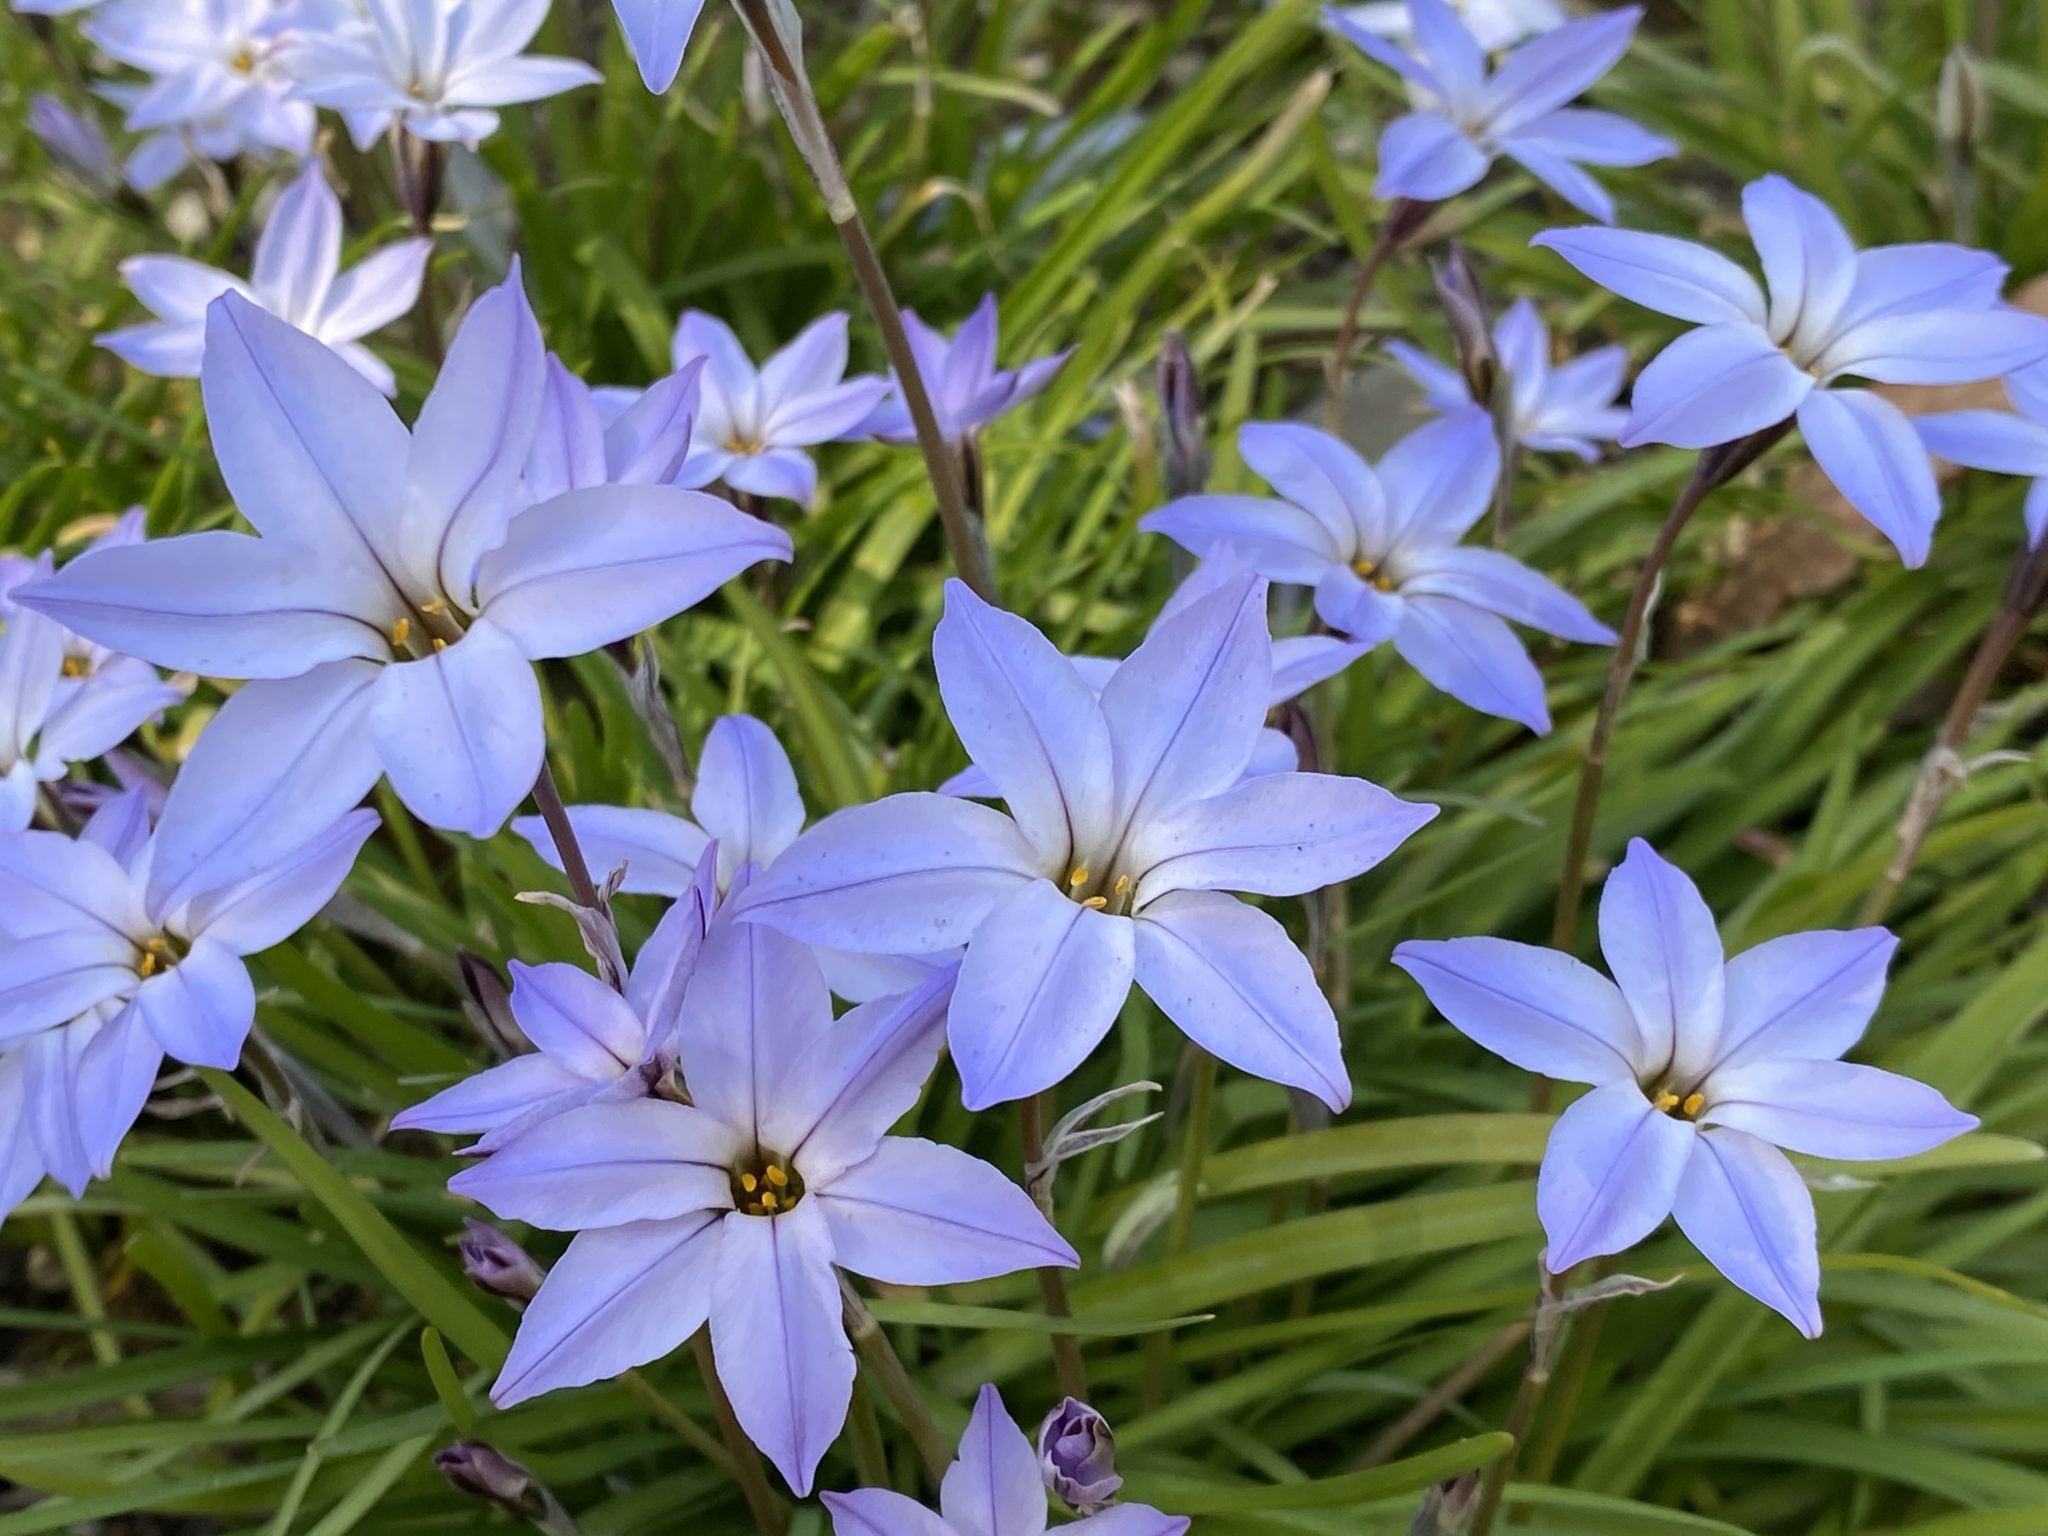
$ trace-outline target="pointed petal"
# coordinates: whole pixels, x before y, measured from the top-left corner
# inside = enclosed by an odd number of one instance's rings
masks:
[[[546,359],[543,401],[532,446],[523,472],[527,491],[538,502],[547,502],[568,492],[604,485],[608,479],[603,422],[589,386],[571,374],[552,352]]]
[[[94,342],[141,372],[157,377],[176,378],[197,378],[202,371],[205,343],[205,328],[199,323],[145,323],[100,334]]]
[[[1314,602],[1317,617],[1361,655],[1394,636],[1406,607],[1398,593],[1383,592],[1368,583],[1348,566],[1331,566],[1316,584]]]
[[[731,1162],[743,1149],[735,1132],[700,1109],[658,1098],[589,1103],[568,1109],[523,1131],[450,1179],[450,1191],[481,1203],[500,1217],[554,1230],[577,1231],[647,1221],[684,1221],[699,1212],[728,1210],[731,1205]]]
[[[417,1130],[457,1134],[480,1134],[508,1124],[557,1099],[564,1108],[593,1084],[538,1051],[484,1069],[392,1117],[392,1130]]]
[[[1360,551],[1378,561],[1459,539],[1490,508],[1499,473],[1499,448],[1486,410],[1470,408],[1426,424],[1402,439],[1380,460],[1379,476],[1386,493],[1388,530],[1385,545]]]
[[[183,701],[190,690],[178,684],[162,682],[153,668],[137,662],[133,672],[115,677],[105,669],[85,686],[76,689],[49,715],[37,739],[38,763],[61,764],[93,760],[125,741],[140,725]]]
[[[1642,15],[1641,6],[1626,6],[1562,25],[1519,46],[1503,60],[1486,85],[1490,127],[1498,135],[1507,136],[1568,104],[1601,79],[1625,55]]]
[[[1865,321],[1839,334],[1814,366],[1825,376],[1852,375],[1885,384],[1946,385],[1995,377],[2022,369],[2048,356],[2048,320],[2009,307],[1978,310],[1936,310],[1883,317]]]
[[[1631,402],[1632,416],[1620,442],[1627,448],[1653,442],[1698,449],[1734,440],[1786,420],[1816,391],[1814,377],[1794,364],[1760,328],[1746,323],[1710,326],[1685,333],[1655,357],[1637,377]]]
[[[531,659],[580,655],[631,636],[690,608],[732,577],[763,559],[787,560],[793,555],[789,534],[719,498],[665,485],[599,486],[558,496],[513,518],[501,545],[484,556],[476,576],[482,615],[512,637]]]
[[[47,831],[26,831],[0,836],[0,940],[22,940],[74,930],[116,940],[145,930],[144,913],[132,880],[117,858],[92,841]]]
[[[1355,552],[1384,548],[1387,522],[1386,497],[1377,474],[1349,445],[1333,435],[1298,423],[1248,423],[1239,432],[1239,446],[1244,462],[1293,505],[1309,512],[1324,529],[1333,558],[1347,559]]]
[[[708,1314],[722,1231],[719,1219],[707,1214],[676,1221],[646,1222],[578,1234],[551,1272],[521,1319],[514,1345],[492,1390],[492,1403],[503,1409],[549,1391],[599,1381],[662,1358],[697,1332]]]
[[[1156,900],[1136,919],[1137,983],[1183,1032],[1213,1055],[1245,1072],[1312,1093],[1339,1113],[1349,1103],[1351,1092],[1335,1019],[1309,965],[1281,925],[1269,915],[1223,893],[1183,891]]]
[[[542,766],[545,742],[541,700],[531,664],[514,640],[487,619],[479,619],[457,643],[427,659],[384,667],[372,690],[368,725],[394,789],[409,808],[430,825],[482,838],[494,834],[532,787]]]
[[[582,86],[602,83],[603,74],[581,60],[535,55],[521,55],[459,70],[448,84],[449,98],[468,108],[514,105],[548,98]]]
[[[1635,1081],[1594,1088],[1564,1111],[1549,1139],[1538,1180],[1537,1207],[1549,1242],[1545,1265],[1553,1274],[1563,1274],[1584,1259],[1621,1252],[1651,1234],[1670,1212],[1699,1135],[1691,1124],[1654,1111]]]
[[[1882,998],[1887,970],[1898,945],[1895,937],[1881,927],[1844,931],[1814,931],[1786,935],[1757,945],[1726,962],[1725,1020],[1715,1070],[1769,1057],[1829,1060],[1838,1058],[1859,1039]]]
[[[1581,168],[1565,147],[1554,144],[1536,131],[1512,136],[1501,143],[1501,151],[1576,209],[1602,224],[1611,224],[1616,216],[1613,199],[1595,178]],[[1545,120],[1540,120],[1534,128],[1540,130]]]
[[[1892,542],[1907,569],[1923,566],[1931,548],[1931,539],[1941,511],[1940,494],[1927,451],[1900,409],[1873,391],[1857,389],[1815,389],[1797,410],[1800,429],[1809,452],[1850,504]]]
[[[431,239],[419,238],[397,242],[369,254],[334,280],[319,318],[320,334],[331,341],[354,341],[410,313],[418,299],[432,251]]]
[[[956,1536],[955,1528],[906,1496],[891,1490],[870,1488],[847,1493],[825,1492],[820,1498],[832,1516],[833,1536]]]
[[[1453,598],[1561,638],[1596,644],[1614,644],[1616,633],[1594,618],[1578,599],[1547,578],[1502,551],[1475,547],[1453,547],[1429,550],[1413,557],[1403,577],[1403,596],[1435,595]]]
[[[1351,545],[1338,545],[1318,518],[1300,508],[1278,500],[1242,495],[1204,494],[1180,498],[1140,518],[1141,530],[1163,535],[1202,559],[1224,549],[1233,552],[1250,568],[1270,580],[1313,585],[1333,564],[1348,561]]]
[[[1713,917],[1692,881],[1640,839],[1632,839],[1623,862],[1610,874],[1600,900],[1598,927],[1603,954],[1635,1017],[1644,1042],[1641,1064],[1646,1078],[1663,1073],[1678,1081],[1694,1081],[1715,1058],[1724,1019],[1724,953]]]
[[[640,398],[607,424],[604,430],[604,454],[611,480],[620,484],[673,484],[688,456],[700,402],[700,380],[703,364],[699,362],[670,374],[649,387]]]
[[[1770,297],[1770,335],[1800,352],[1830,335],[1856,280],[1856,247],[1830,208],[1780,175],[1771,174],[1749,184],[1742,193],[1744,216],[1764,270]]]
[[[1392,960],[1421,986],[1434,1007],[1457,1029],[1478,1044],[1522,1069],[1567,1081],[1597,1084],[1634,1081],[1643,1066],[1641,1036],[1619,987],[1593,969],[1561,951],[1489,937],[1473,937],[1439,941],[1408,940],[1395,949]]]
[[[704,0],[613,0],[614,8],[633,57],[648,90],[657,94],[666,93],[678,73],[687,44],[701,11]]]
[[[1430,202],[1448,199],[1480,182],[1492,160],[1455,122],[1435,111],[1415,111],[1400,116],[1383,127],[1378,146],[1379,164],[1373,192],[1377,198]]]
[[[25,1091],[26,1059],[23,1052],[0,1053],[0,1221],[33,1192],[44,1177],[45,1165],[34,1135]]]
[[[815,1195],[828,1221],[837,1263],[853,1273],[886,1283],[917,1286],[962,1283],[1039,1267],[1078,1268],[1079,1256],[1053,1229],[1024,1190],[992,1166],[960,1150],[918,1138],[887,1137],[871,1157],[838,1175]]]
[[[254,1022],[255,998],[253,983],[241,958],[224,945],[203,936],[194,941],[189,953],[168,971],[145,980],[135,994],[135,1007],[166,1054],[191,1065],[231,1070],[239,1063],[243,1045]]]
[[[348,814],[301,848],[245,880],[196,895],[182,922],[190,933],[219,944],[235,955],[251,955],[285,940],[310,921],[329,903],[348,875],[364,842],[380,827],[379,813],[365,808]]]
[[[804,945],[766,925],[741,922],[722,914],[709,931],[683,997],[677,1040],[693,1102],[742,1133],[758,1135],[772,1106],[779,1100],[789,1067],[833,1024],[829,994],[815,958]]]
[[[1992,472],[2037,477],[2048,476],[2048,424],[2005,411],[1989,410],[1964,410],[1912,417],[1912,424],[1923,445],[1934,454],[1953,463]]]
[[[532,965],[515,959],[509,963],[512,986],[509,1002],[515,1022],[536,1048],[583,1079],[599,1082],[634,1069],[645,1059],[648,1044],[644,1024],[617,992],[580,967],[563,963]]]
[[[1520,722],[1540,735],[1550,728],[1542,678],[1521,643],[1501,619],[1467,603],[1443,596],[1404,598],[1393,638],[1397,651],[1435,687],[1477,710]]]
[[[696,866],[708,842],[708,834],[694,823],[671,813],[654,809],[596,805],[568,806],[569,820],[593,874],[601,880],[623,865],[627,873],[620,890],[635,894],[650,894],[674,898],[690,888]],[[530,844],[537,855],[558,872],[562,867],[560,855],[544,822],[538,816],[514,818],[510,830]]]
[[[748,921],[763,921],[811,944],[871,953],[934,954],[965,943],[999,899],[1044,874],[1035,855],[1012,819],[986,807],[936,794],[901,794],[836,813],[801,836],[747,891],[737,906]]]
[[[817,470],[813,461],[801,451],[791,448],[729,457],[722,472],[723,481],[732,489],[765,498],[790,500],[806,510],[814,503],[817,487]],[[704,476],[704,484],[713,477]]]
[[[1339,674],[1366,653],[1367,648],[1333,635],[1305,635],[1276,639],[1273,645],[1273,683],[1270,703],[1275,706],[1297,697],[1316,684]]]
[[[30,1037],[18,1050],[24,1069],[23,1094],[30,1131],[39,1160],[50,1176],[76,1198],[81,1197],[92,1175],[91,1158],[84,1145],[75,1072],[85,1020],[76,1026],[46,1030]]]
[[[994,1384],[982,1386],[954,1462],[942,1480],[940,1502],[946,1521],[959,1536],[1042,1536],[1047,1524],[1045,1493],[1036,1455],[1028,1438],[1009,1414]]]
[[[1186,1517],[1167,1515],[1149,1506],[1133,1504],[1118,1504],[1074,1523],[1071,1536],[1184,1536],[1193,1523]]]
[[[1574,164],[1623,167],[1641,166],[1678,153],[1674,142],[1647,130],[1617,113],[1589,108],[1563,108],[1544,115],[1509,135],[1503,146],[1511,155],[1526,147],[1538,147],[1546,158],[1559,159]]]
[[[1397,47],[1385,38],[1367,30],[1346,14],[1330,6],[1324,6],[1322,14],[1326,24],[1378,63],[1395,71],[1411,83],[1433,96],[1442,97],[1448,94],[1447,88],[1427,62]]]
[[[155,315],[182,331],[196,327],[194,363],[203,352],[205,319],[208,308],[225,293],[234,292],[250,298],[246,286],[232,274],[180,256],[150,255],[127,258],[120,264],[120,275],[137,299]]]
[[[61,1026],[99,1003],[127,993],[135,987],[135,947],[125,939],[105,930],[76,929],[0,945],[0,1042],[11,1042]]]
[[[310,331],[313,318],[321,311],[338,268],[343,235],[341,203],[326,181],[318,156],[309,158],[301,172],[278,199],[256,247],[251,281],[269,310]]]
[[[1688,1164],[1674,1204],[1674,1215],[1682,1231],[1726,1279],[1786,1317],[1809,1339],[1822,1332],[1816,1221],[1812,1198],[1802,1177],[1780,1150],[1739,1131],[1717,1127],[1704,1131]]]
[[[804,827],[805,809],[788,755],[767,725],[750,715],[731,715],[715,720],[705,739],[690,807],[707,834],[718,840],[721,883],[729,885],[736,870],[750,863],[765,867],[791,844]]]
[[[120,1143],[139,1118],[159,1075],[166,1054],[137,1007],[129,1006],[98,1028],[78,1058],[74,1076],[80,1140],[95,1177],[108,1178]]]
[[[1882,246],[1860,252],[1856,258],[1856,278],[1852,293],[1838,320],[1843,331],[1880,318],[1954,309],[1985,309],[1997,304],[2010,267],[1992,253],[1948,243],[1930,242]]]
[[[1833,1159],[1870,1160],[1914,1156],[1975,1128],[1978,1119],[1955,1109],[1937,1090],[1913,1079],[1868,1066],[1836,1061],[1767,1058],[1715,1069],[1706,1086],[1709,1102],[1701,1123],[1730,1126],[1792,1151]]]
[[[1704,326],[1750,324],[1762,328],[1767,317],[1764,296],[1756,281],[1734,262],[1701,245],[1672,237],[1627,230],[1571,228],[1546,231],[1531,240],[1534,246],[1555,251],[1595,283],[1643,307]]]
[[[730,1213],[724,1220],[711,1311],[712,1338],[720,1376],[743,1428],[801,1498],[810,1492],[817,1464],[844,1424],[854,1377],[854,1358],[845,1334],[829,1229],[819,1204],[808,1200],[787,1213],[769,1219]]]

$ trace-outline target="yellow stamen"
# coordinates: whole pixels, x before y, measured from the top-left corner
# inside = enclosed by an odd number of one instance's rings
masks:
[[[781,1168],[771,1164],[763,1170],[767,1181],[778,1190],[786,1188],[789,1183],[789,1177]]]
[[[1069,887],[1077,889],[1086,885],[1091,878],[1089,870],[1084,867],[1077,867],[1070,874],[1068,878]]]
[[[422,614],[430,616],[437,615],[445,610],[446,604],[442,599],[436,598],[425,601],[421,604],[419,610]]]
[[[1096,910],[1106,909],[1109,900],[1101,895],[1085,899],[1081,904],[1086,908]]]
[[[76,680],[89,675],[91,668],[90,663],[86,658],[79,656],[69,656],[64,659],[61,669],[64,678]]]
[[[138,967],[138,974],[141,978],[146,979],[154,975],[158,964],[158,956],[152,952],[145,952]]]
[[[762,1193],[760,1203],[765,1210],[772,1212],[779,1208],[779,1197],[772,1190]]]
[[[448,643],[445,639],[437,637],[433,640],[433,650],[438,653],[446,650]]]
[[[1666,1090],[1660,1090],[1653,1099],[1653,1108],[1658,1111],[1668,1113],[1671,1109],[1680,1105],[1680,1100],[1679,1096]]]
[[[751,1194],[757,1191],[759,1184],[758,1178],[751,1174],[742,1174],[740,1181],[744,1192]]]
[[[1113,887],[1113,894],[1120,896],[1124,895],[1129,889],[1131,881],[1128,875],[1119,875]]]
[[[391,631],[391,642],[394,648],[402,648],[406,643],[410,634],[412,625],[410,617],[400,616],[393,625]]]
[[[1681,1106],[1682,1112],[1688,1118],[1697,1117],[1704,1105],[1704,1097],[1703,1093],[1696,1091],[1685,1098]]]

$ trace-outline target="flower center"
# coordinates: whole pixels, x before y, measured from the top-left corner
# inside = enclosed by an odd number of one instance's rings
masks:
[[[757,437],[735,433],[728,436],[723,446],[726,451],[737,456],[747,457],[758,456],[766,450],[766,444]]]
[[[63,678],[75,680],[89,676],[92,670],[91,662],[86,656],[71,655],[64,658],[61,669]]]
[[[735,1210],[751,1216],[772,1217],[790,1211],[804,1198],[805,1186],[801,1176],[784,1155],[757,1149],[751,1156],[734,1164],[730,1170],[731,1189]]]
[[[1127,874],[1117,874],[1113,880],[1099,880],[1086,865],[1077,865],[1067,875],[1065,883],[1066,894],[1084,907],[1117,915],[1127,912],[1134,892],[1133,883]]]
[[[252,74],[256,68],[257,56],[253,48],[245,43],[231,58],[230,67],[234,72],[244,75]]]
[[[1376,562],[1362,558],[1353,563],[1352,568],[1355,574],[1366,580],[1377,590],[1383,592],[1391,592],[1394,587],[1394,581],[1391,575]]]
[[[1695,1089],[1682,1097],[1666,1087],[1656,1092],[1651,1099],[1653,1109],[1668,1116],[1689,1121],[1696,1120],[1705,1105],[1704,1094]]]
[[[137,976],[144,981],[174,968],[187,954],[187,946],[166,934],[159,934],[140,944],[141,955],[135,967]]]
[[[396,619],[388,633],[394,661],[404,661],[422,659],[444,650],[464,635],[467,626],[446,601],[435,598],[419,604],[413,611]]]

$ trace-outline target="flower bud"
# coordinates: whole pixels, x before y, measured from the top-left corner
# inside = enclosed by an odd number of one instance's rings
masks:
[[[1107,1421],[1092,1407],[1069,1396],[1049,1414],[1039,1429],[1037,1444],[1042,1475],[1047,1488],[1078,1515],[1088,1516],[1107,1506],[1124,1483],[1114,1469],[1114,1435]]]
[[[53,95],[39,92],[31,97],[27,125],[56,163],[96,193],[111,194],[120,184],[120,174],[106,137],[96,123],[71,109]]]
[[[1446,259],[1431,269],[1439,302],[1447,318],[1462,372],[1473,400],[1482,405],[1491,401],[1499,366],[1490,331],[1487,301],[1465,247],[1453,240]]]
[[[1207,481],[1211,463],[1203,417],[1199,378],[1183,333],[1171,329],[1162,337],[1158,368],[1158,386],[1163,418],[1163,466],[1167,495],[1176,498],[1201,492]]]
[[[486,1042],[502,1060],[516,1054],[526,1047],[525,1036],[518,1026],[510,1008],[509,992],[501,976],[489,962],[466,949],[458,948],[455,953],[460,978],[474,1008],[473,1018]]]
[[[1465,1529],[1467,1523],[1476,1512],[1481,1490],[1480,1480],[1473,1474],[1466,1474],[1454,1480],[1433,1486],[1426,1492],[1409,1536],[1454,1536]]]
[[[467,1234],[459,1241],[458,1248],[466,1277],[482,1291],[514,1301],[528,1301],[536,1294],[546,1273],[517,1243],[495,1226],[473,1219],[465,1219]]]
[[[550,1509],[550,1499],[528,1470],[483,1443],[458,1442],[435,1454],[434,1464],[456,1491],[497,1505],[511,1513],[531,1521],[543,1519]]]
[[[1978,62],[1966,45],[1958,44],[1946,56],[1939,77],[1936,96],[1936,129],[1945,147],[1957,155],[1969,155],[1983,141],[1990,116],[1990,101]]]

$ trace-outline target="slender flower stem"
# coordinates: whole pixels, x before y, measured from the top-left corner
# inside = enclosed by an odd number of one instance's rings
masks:
[[[849,1434],[857,1470],[863,1486],[887,1488],[891,1485],[890,1466],[877,1412],[866,1383],[857,1383],[849,1413]]]
[[[1209,1051],[1191,1043],[1192,1069],[1175,1204],[1166,1237],[1166,1256],[1176,1257],[1184,1253],[1188,1247],[1209,1140],[1218,1071],[1218,1061]],[[1174,1335],[1170,1330],[1156,1334],[1149,1346],[1142,1401],[1147,1412],[1165,1403],[1172,1370]]]
[[[1405,1413],[1370,1443],[1351,1465],[1360,1470],[1388,1463],[1477,1383],[1519,1343],[1528,1336],[1532,1325],[1525,1319],[1517,1319],[1494,1334]]]
[[[735,1475],[735,1460],[722,1443],[670,1401],[637,1370],[628,1370],[616,1379],[647,1410],[649,1415],[676,1434],[681,1441],[728,1475]]]
[[[1361,316],[1382,268],[1422,221],[1432,205],[1403,197],[1391,205],[1347,299],[1327,369],[1326,427],[1335,434],[1341,426],[1344,392],[1352,357],[1359,336]]]
[[[1896,832],[1896,850],[1882,878],[1864,902],[1857,921],[1866,927],[1881,922],[1910,872],[1945,801],[1962,782],[1966,771],[1959,754],[2000,672],[2048,597],[2048,538],[2038,546],[2018,551],[2003,587],[1999,609],[1983,635],[1939,729],[1934,746],[1926,756]]]
[[[898,1413],[935,1485],[943,1478],[953,1459],[951,1449],[932,1421],[928,1409],[882,1327],[857,1291],[841,1276],[840,1284],[846,1327],[856,1353]]]
[[[1081,1401],[1088,1401],[1087,1374],[1078,1339],[1072,1334],[1054,1333],[1049,1337],[1062,1393]],[[1045,1158],[1043,1096],[1031,1095],[1019,1101],[1019,1120],[1028,1183],[1033,1169]],[[1072,1309],[1063,1269],[1047,1265],[1036,1270],[1047,1315],[1055,1317],[1072,1317]],[[1054,1208],[1049,1178],[1042,1189],[1033,1183],[1031,1193],[1048,1223],[1054,1222]]]
[[[560,856],[573,898],[580,905],[594,909],[602,909],[603,901],[591,876],[588,864],[563,802],[550,765],[545,760],[531,795]]]
[[[958,572],[971,589],[990,603],[997,601],[994,568],[985,539],[969,513],[957,453],[940,428],[896,300],[844,172],[801,59],[800,40],[784,34],[776,15],[781,10],[793,22],[795,11],[766,0],[732,0],[765,62],[776,104],[819,189],[883,339],[934,488],[941,522]]]
[[[1530,1356],[1504,1427],[1514,1440],[1507,1452],[1488,1469],[1476,1515],[1468,1536],[1489,1536],[1507,1486],[1514,1473],[1521,1446],[1528,1437],[1552,1375],[1548,1351],[1532,1341]],[[1564,1278],[1544,1270],[1536,1304],[1539,1309],[1560,1299]]]
[[[700,1328],[692,1338],[692,1348],[726,1447],[732,1461],[732,1473],[743,1494],[759,1536],[784,1536],[788,1526],[782,1503],[769,1484],[762,1459],[739,1422],[719,1380],[708,1328]]]
[[[1526,1464],[1528,1481],[1547,1484],[1557,1467],[1612,1304],[1612,1299],[1590,1306],[1572,1325],[1562,1345],[1553,1373],[1553,1386],[1549,1409],[1531,1443]],[[1600,1259],[1592,1274],[1596,1283],[1618,1271],[1621,1257],[1613,1255]]]

